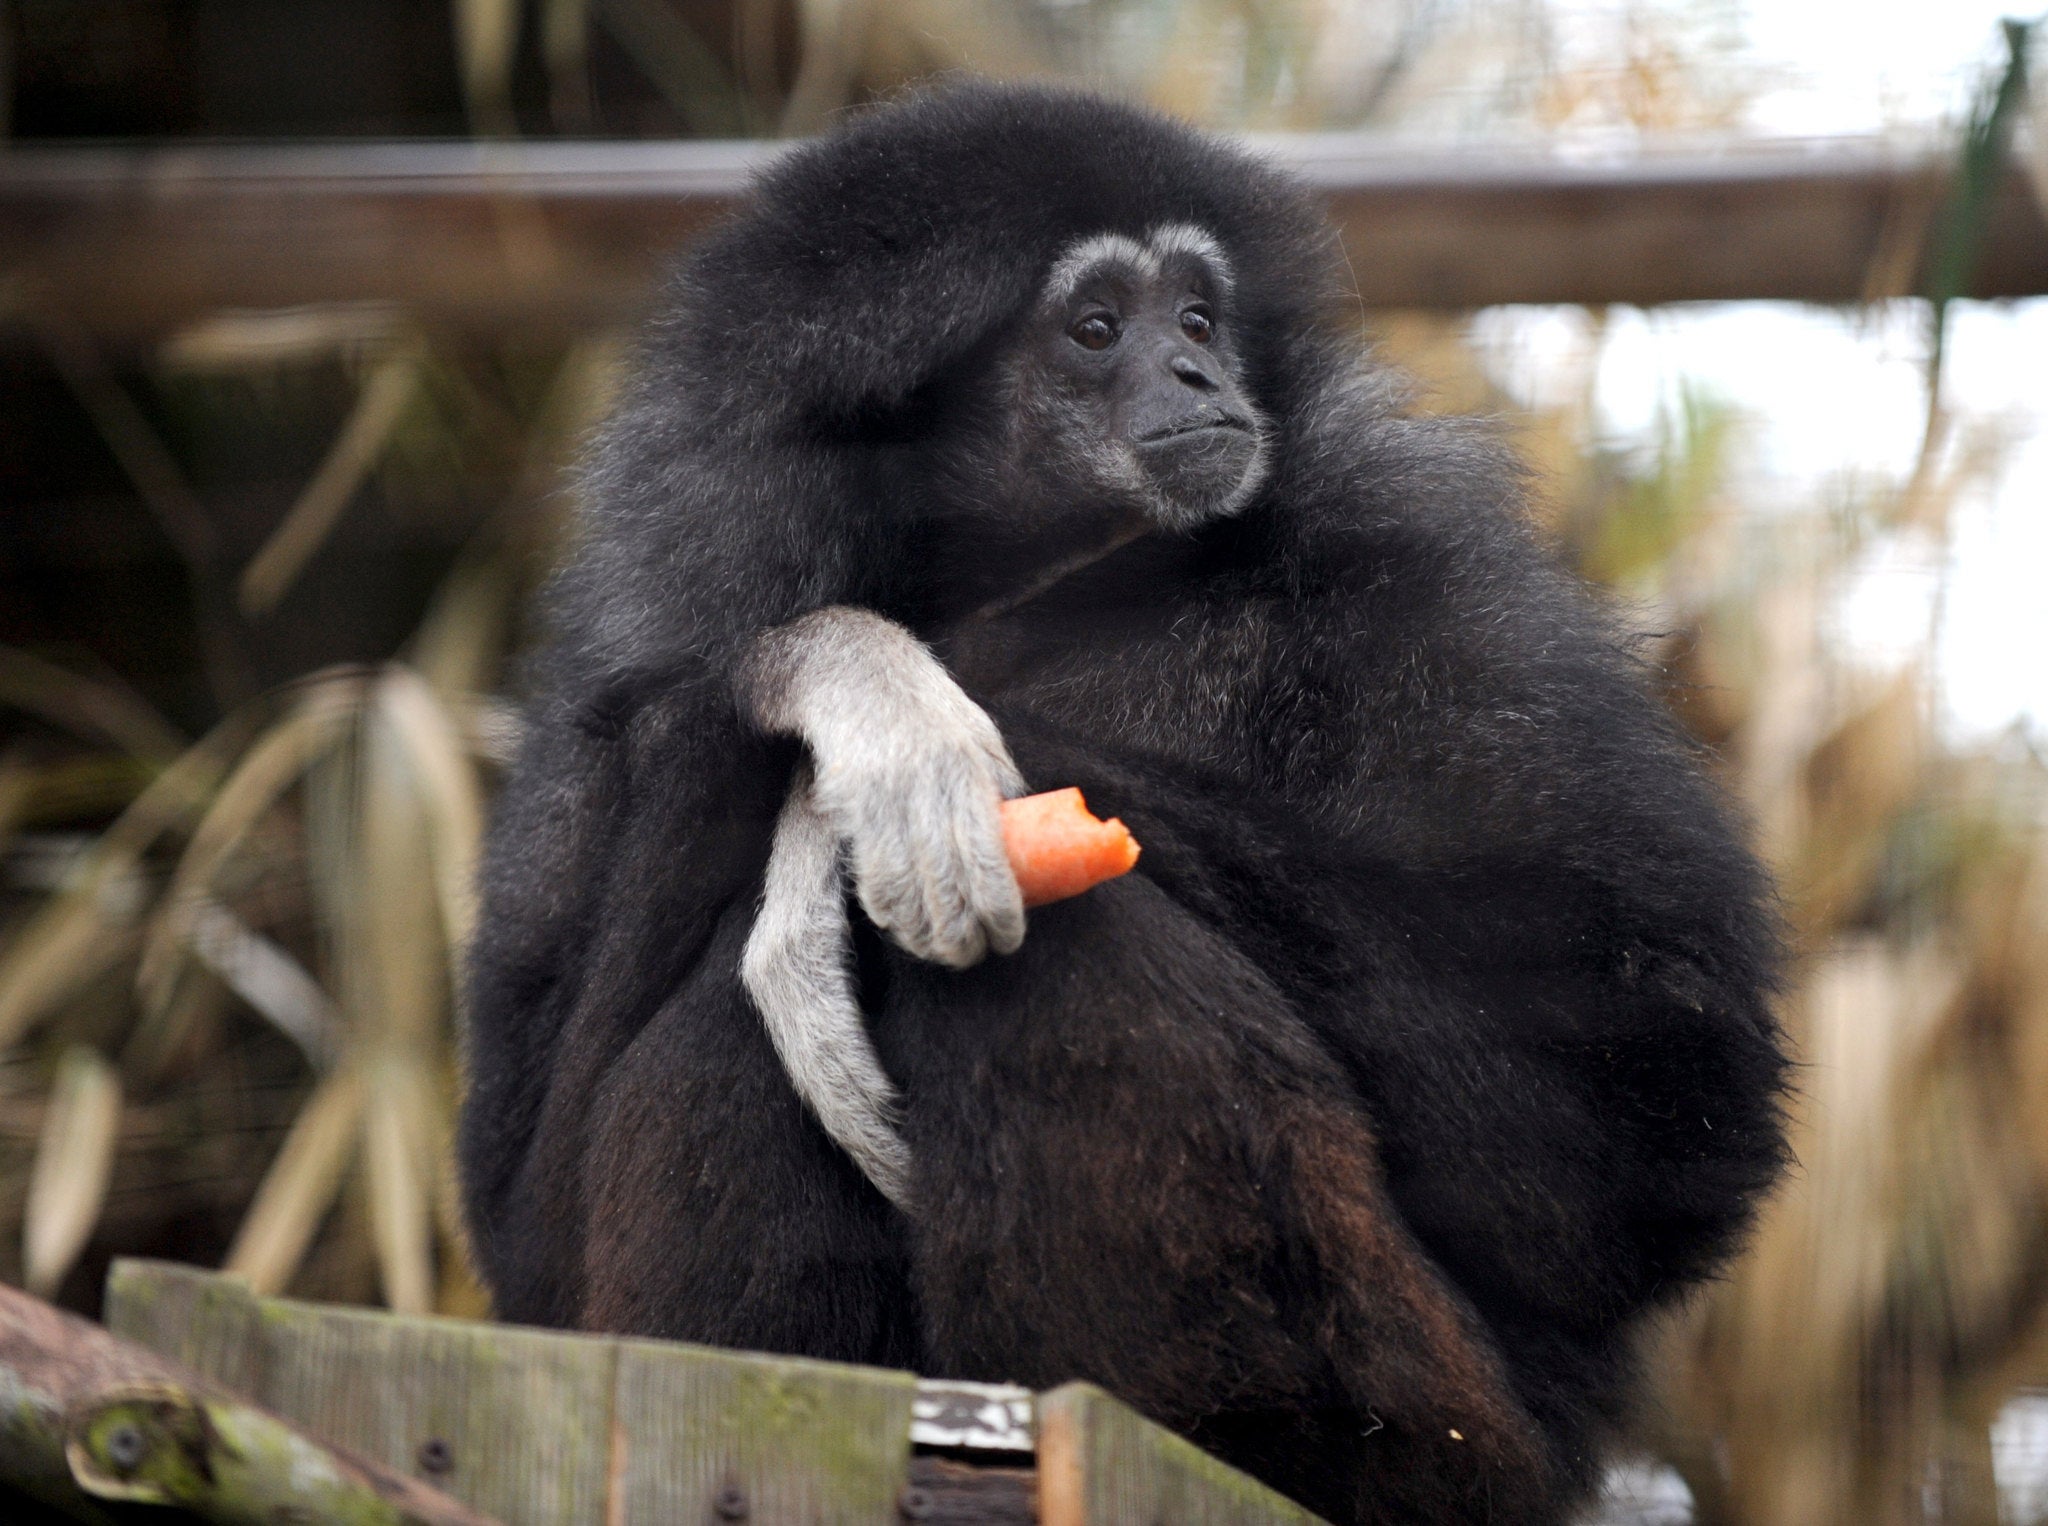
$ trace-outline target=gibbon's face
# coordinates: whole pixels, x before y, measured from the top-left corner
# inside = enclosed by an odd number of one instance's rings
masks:
[[[1077,242],[1054,263],[1029,323],[1015,379],[1031,468],[1052,473],[1063,494],[1134,506],[1158,527],[1184,530],[1236,512],[1250,499],[1265,475],[1265,424],[1245,393],[1229,318],[1231,269],[1218,243],[1200,228],[1174,224],[1154,230],[1142,241],[1108,233]]]

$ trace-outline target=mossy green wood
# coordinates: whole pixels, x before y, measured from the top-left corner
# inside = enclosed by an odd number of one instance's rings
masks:
[[[617,1354],[615,1342],[463,1320],[407,1317],[265,1299],[260,1306],[264,1353],[260,1401],[322,1435],[392,1468],[419,1476],[506,1523],[602,1522],[610,1497],[609,1444]]]
[[[1319,1526],[1319,1517],[1155,1424],[1090,1384],[1071,1384],[1039,1396],[1037,1407],[1040,1521],[1045,1526]]]
[[[112,1334],[133,1341],[248,1398],[259,1397],[262,1356],[258,1300],[241,1282],[173,1263],[124,1259],[113,1262],[105,1288],[104,1323]]]
[[[456,1319],[393,1316],[368,1310],[256,1297],[232,1280],[164,1262],[119,1261],[110,1272],[105,1314],[109,1330],[182,1362],[333,1442],[398,1471],[423,1479],[505,1522],[548,1526],[604,1520],[610,1493],[610,1434],[617,1354],[616,1341]]]
[[[684,1522],[727,1518],[821,1526],[865,1526],[896,1521],[899,1497],[908,1483],[910,1422],[916,1381],[912,1374],[791,1359],[735,1358],[727,1352],[663,1342],[621,1341],[616,1396],[618,1484],[626,1521]]]
[[[424,1518],[329,1448],[296,1431],[271,1414],[240,1401],[197,1396],[176,1385],[153,1384],[116,1391],[68,1417],[67,1459],[74,1480],[93,1495],[109,1500],[184,1507],[189,1519],[260,1526],[281,1522],[320,1522],[327,1526],[420,1526]],[[485,1517],[464,1512],[463,1521],[488,1526]]]
[[[118,1261],[109,1278],[106,1321],[111,1329],[256,1399],[324,1439],[429,1482],[514,1526],[654,1525],[743,1519],[753,1526],[893,1526],[908,1477],[914,1377],[906,1373],[739,1353],[667,1342],[603,1338],[254,1297],[234,1281],[168,1263]],[[1046,1526],[1312,1526],[1318,1518],[1088,1385],[1072,1384],[1037,1399],[1040,1517]]]
[[[583,1526],[596,1522],[716,1521],[721,1503],[753,1523],[893,1523],[907,1479],[914,1376],[906,1373],[730,1352],[676,1343],[616,1340],[449,1319],[413,1317],[253,1296],[233,1281],[165,1262],[122,1261],[110,1273],[105,1317],[112,1331],[186,1363],[341,1446],[420,1478],[514,1526]]]

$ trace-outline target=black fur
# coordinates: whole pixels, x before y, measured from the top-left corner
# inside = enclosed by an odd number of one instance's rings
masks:
[[[1050,1385],[1089,1377],[1339,1521],[1558,1520],[1594,1477],[1597,1443],[1622,1398],[1635,1327],[1723,1262],[1782,1162],[1780,1039],[1767,1005],[1776,947],[1764,880],[1607,622],[1531,540],[1510,455],[1473,424],[1409,417],[1343,325],[1333,238],[1297,188],[1228,147],[1122,106],[1035,90],[960,87],[881,110],[779,161],[746,211],[692,256],[586,471],[582,545],[558,583],[530,738],[497,813],[486,868],[462,1154],[476,1245],[504,1316]],[[905,1103],[919,1214],[899,1217],[800,1108],[736,973],[796,747],[752,733],[733,700],[733,667],[756,634],[824,604],[864,605],[911,625],[994,717],[1034,789],[1076,784],[1144,844],[1135,874],[1034,914],[1022,952],[956,974],[862,935],[863,1007]],[[1272,474],[1248,510],[1185,538],[1145,538],[1006,616],[960,623],[938,570],[973,560],[975,511],[1005,500],[972,451],[977,371],[1072,240],[1172,222],[1211,230],[1237,267],[1231,322],[1273,440]]]

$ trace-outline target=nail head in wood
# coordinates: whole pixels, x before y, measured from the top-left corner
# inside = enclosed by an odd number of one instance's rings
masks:
[[[123,1424],[110,1429],[104,1444],[108,1460],[122,1473],[131,1473],[141,1464],[147,1452],[147,1442],[141,1431],[136,1426]]]

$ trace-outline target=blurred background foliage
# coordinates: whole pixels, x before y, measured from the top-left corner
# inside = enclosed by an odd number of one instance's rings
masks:
[[[144,353],[115,353],[0,276],[0,1014],[0,1276],[91,1311],[110,1255],[148,1252],[231,1268],[265,1291],[473,1314],[487,1306],[464,1261],[448,1160],[470,872],[492,783],[517,740],[513,668],[527,605],[565,530],[564,464],[609,394],[624,340],[437,333],[379,307],[219,315]],[[2003,469],[2010,432],[1943,406],[1931,342],[1925,438],[1909,470],[1839,481],[1768,510],[1745,496],[1741,399],[1681,386],[1646,439],[1616,442],[1594,401],[1608,315],[1586,313],[1578,352],[1536,405],[1510,386],[1475,319],[1372,312],[1365,336],[1419,376],[1428,406],[1502,414],[1538,471],[1543,513],[1581,569],[1635,610],[1672,707],[1713,752],[1782,880],[1799,956],[1783,1010],[1804,1064],[1794,1109],[1800,1166],[1734,1274],[1657,1333],[1643,1448],[1681,1474],[1703,1522],[2048,1520],[2048,1490],[1994,1467],[1994,1443],[2026,1449],[2011,1400],[2048,1371],[2048,771],[2032,727],[1963,737],[1941,719],[1941,592],[1879,661],[1827,617],[1876,554],[1896,543],[1939,570],[1962,504]],[[1725,131],[1760,81],[1737,66],[1738,7],[1704,2],[1586,8],[1519,0],[351,0],[0,0],[0,119],[18,138],[441,134],[650,136],[794,133],[934,69],[1079,77],[1225,128],[1644,135]],[[1995,155],[2022,108],[2016,69],[1988,73],[1955,152]],[[1942,234],[1967,259],[1969,175]]]
[[[784,134],[814,130],[832,110],[938,71],[955,69],[1002,77],[1055,74],[1141,97],[1220,127],[1287,129],[1381,124],[1408,129],[1516,121],[1542,127],[1605,122],[1664,129],[1727,125],[1755,80],[1730,65],[1743,10],[1735,0],[1610,7],[1591,46],[1572,13],[1542,0],[410,0],[10,0],[12,126],[22,136],[507,134],[630,137]]]

